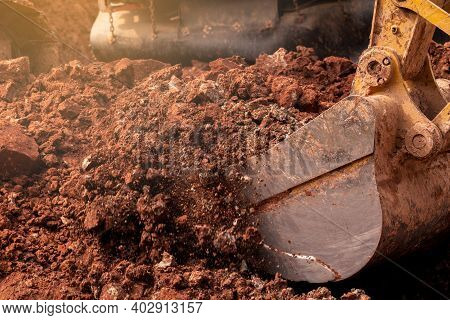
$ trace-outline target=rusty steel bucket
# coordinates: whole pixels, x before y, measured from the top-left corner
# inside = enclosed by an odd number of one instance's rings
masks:
[[[316,283],[342,280],[351,277],[368,264],[405,254],[425,245],[429,240],[449,230],[450,186],[450,123],[449,82],[445,80],[435,81],[427,51],[435,30],[433,25],[410,10],[402,7],[406,2],[387,0],[378,0],[375,10],[371,44],[360,59],[352,90],[352,94],[269,150],[266,154],[249,159],[242,171],[248,182],[243,196],[257,209],[256,221],[263,239],[260,257],[261,266],[271,273],[279,273],[288,280]],[[392,25],[402,31],[402,35],[392,31]],[[427,19],[439,16],[427,14]]]
[[[385,96],[365,98],[351,96],[329,110],[295,133],[262,157],[256,157],[248,162],[245,172],[252,182],[246,189],[246,199],[257,205],[259,231],[262,235],[264,243],[261,252],[261,263],[268,272],[282,274],[286,279],[316,283],[341,280],[351,277],[368,264],[386,257],[396,257],[412,251],[449,228],[448,212],[450,203],[450,177],[449,152],[443,152],[430,159],[417,159],[407,156],[397,156],[398,115],[395,111],[397,102]]]

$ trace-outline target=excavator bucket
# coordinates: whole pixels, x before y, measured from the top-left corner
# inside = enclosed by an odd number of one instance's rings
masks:
[[[342,280],[354,275],[370,262],[381,258],[385,255],[392,256],[407,253],[449,227],[448,212],[449,204],[449,155],[445,151],[432,159],[422,160],[407,158],[400,167],[395,159],[398,115],[393,112],[397,106],[396,102],[387,97],[363,98],[359,96],[352,96],[342,101],[276,146],[263,156],[249,159],[245,173],[252,181],[246,190],[246,199],[257,205],[259,230],[263,237],[262,263],[267,271],[281,274],[289,280],[319,283]]]
[[[48,23],[44,15],[36,9],[29,1],[23,0],[0,0],[0,59],[9,59],[27,55],[30,59],[31,68],[33,72],[38,73],[48,71],[55,63],[59,58],[56,42],[49,33],[51,29],[49,28]]]
[[[366,265],[387,257],[396,257],[418,248],[450,226],[449,211],[450,199],[449,108],[448,99],[438,87],[432,74],[427,52],[435,28],[416,13],[395,4],[390,0],[377,0],[371,46],[361,57],[351,95],[309,123],[263,155],[249,159],[242,171],[249,182],[245,189],[245,197],[256,209],[258,226],[263,239],[261,251],[261,264],[268,272],[277,273],[290,280],[317,283],[343,280],[357,273]],[[396,39],[392,26],[403,30],[403,44]],[[410,48],[410,39],[414,39],[416,47]],[[449,85],[447,81],[439,81],[444,87]]]
[[[253,62],[261,53],[272,53],[281,47],[292,49],[299,45],[314,47],[319,55],[339,54],[348,56],[359,55],[367,45],[367,34],[370,29],[370,23],[373,5],[364,0],[323,1],[261,0],[131,0],[124,1],[108,0],[99,0],[99,13],[91,32],[91,43],[94,53],[98,59],[108,61],[124,57],[133,58],[150,58],[175,63],[190,63],[192,59],[207,61],[226,56],[239,55]]]
[[[373,256],[380,240],[382,229],[382,209],[377,185],[374,154],[375,148],[376,116],[371,101],[352,96],[338,104],[292,135],[286,140],[275,147],[262,157],[255,157],[248,162],[246,174],[253,181],[246,191],[247,199],[258,205],[259,229],[264,238],[263,262],[269,272],[280,272],[285,278],[296,281],[323,282],[332,281],[346,278],[360,270]]]

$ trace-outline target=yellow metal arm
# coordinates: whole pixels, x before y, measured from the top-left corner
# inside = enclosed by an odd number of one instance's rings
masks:
[[[444,150],[448,150],[450,146],[450,103],[447,103],[446,107],[444,107],[444,108],[433,121],[433,122],[440,130],[443,135],[444,141]]]
[[[450,14],[446,11],[450,6],[450,1],[447,1],[444,6],[445,10],[429,0],[395,0],[396,4],[400,7],[408,9],[413,11],[446,33],[450,35]]]

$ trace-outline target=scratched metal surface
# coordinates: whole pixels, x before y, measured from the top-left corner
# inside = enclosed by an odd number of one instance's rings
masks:
[[[248,176],[251,182],[244,191],[248,200],[254,203],[258,203],[306,182],[339,168],[373,153],[375,137],[375,115],[369,102],[361,97],[352,96],[345,99],[291,135],[284,141],[269,150],[266,154],[249,159],[243,173]]]
[[[376,250],[382,233],[382,211],[376,181],[374,159],[370,156],[353,164],[297,188],[262,207],[259,216],[259,227],[265,245],[261,253],[265,264],[271,273],[279,272],[289,280],[319,283],[347,278],[359,271],[369,262]]]

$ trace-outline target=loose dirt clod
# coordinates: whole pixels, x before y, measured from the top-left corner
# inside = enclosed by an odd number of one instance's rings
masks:
[[[9,60],[4,60],[0,61],[0,100],[11,102],[17,96],[24,93],[23,90],[25,86],[29,83],[32,78],[30,71],[30,63],[28,57],[22,57],[17,59]]]
[[[38,169],[40,164],[39,157],[38,146],[34,140],[34,139],[24,134],[23,130],[18,126],[0,121],[0,179],[12,178],[22,175],[29,175]]]

